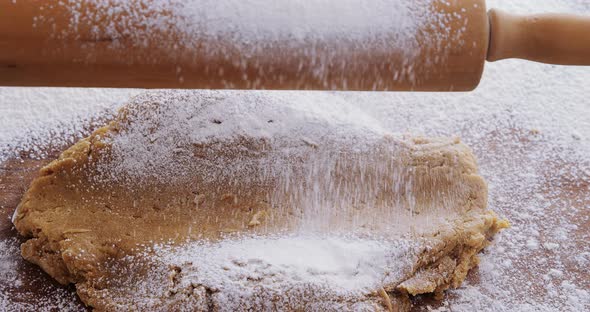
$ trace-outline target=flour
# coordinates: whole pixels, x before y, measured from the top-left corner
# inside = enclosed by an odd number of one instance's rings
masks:
[[[89,134],[90,129],[103,125],[116,112],[116,108],[128,99],[131,94],[137,94],[139,90],[118,90],[96,89],[92,90],[76,89],[65,89],[37,88],[35,93],[31,93],[29,88],[1,88],[0,111],[0,162],[12,157],[22,156],[40,159],[47,157],[52,150],[60,150],[75,142],[85,134]]]
[[[215,85],[233,89],[268,89],[267,80],[279,83],[284,79],[285,63],[300,78],[305,77],[329,88],[348,88],[348,75],[340,74],[344,70],[365,70],[366,74],[379,75],[370,86],[376,89],[392,88],[382,82],[393,78],[401,82],[418,83],[413,61],[430,49],[440,50],[436,58],[427,58],[424,64],[426,68],[445,59],[450,51],[449,43],[466,44],[461,40],[464,29],[450,26],[463,19],[461,13],[449,14],[443,11],[439,0],[381,0],[368,2],[360,0],[343,0],[336,3],[332,0],[283,0],[279,1],[259,0],[242,1],[238,0],[122,0],[110,1],[88,0],[68,0],[43,5],[33,23],[36,28],[55,29],[50,35],[66,46],[73,41],[83,40],[85,44],[81,46],[85,59],[91,62],[96,61],[96,46],[112,50],[115,54],[124,53],[123,62],[142,65],[163,64],[176,64],[176,77],[181,84],[187,75],[203,75],[216,81]],[[51,12],[65,13],[70,22],[55,21]],[[386,66],[376,66],[372,60],[378,57],[392,59]],[[435,34],[428,30],[434,27],[439,31]],[[256,79],[249,77],[255,71]]]
[[[212,172],[211,179],[236,176],[246,169],[246,164],[218,163],[224,170],[196,170],[193,166],[212,165],[197,163],[189,150],[191,146],[218,143],[239,145],[239,139],[263,140],[270,150],[267,156],[257,157],[253,165],[274,175],[284,171],[290,158],[305,156],[313,148],[331,149],[323,145],[329,144],[336,154],[338,149],[356,152],[367,152],[377,141],[390,133],[384,130],[375,119],[364,113],[362,109],[328,94],[316,93],[281,92],[160,91],[145,93],[131,100],[131,105],[126,115],[130,125],[124,128],[117,134],[104,140],[112,145],[111,160],[101,170],[114,178],[130,177],[134,181],[140,181],[147,177],[166,180],[191,172]]]
[[[261,285],[276,286],[286,288],[298,284],[312,284],[333,287],[338,291],[345,292],[350,291],[371,292],[390,281],[399,280],[411,270],[414,256],[412,252],[414,247],[410,241],[396,241],[376,240],[357,238],[285,236],[274,238],[250,238],[235,240],[228,240],[213,244],[194,243],[187,247],[177,247],[175,251],[162,253],[162,260],[171,265],[183,266],[187,262],[193,263],[195,267],[189,267],[190,272],[183,272],[187,281],[202,284],[210,284],[212,288],[221,289],[235,283],[248,283],[248,280],[261,280]]]
[[[310,40],[320,42],[339,40],[348,40],[360,43],[366,40],[377,41],[387,38],[394,40],[390,46],[403,52],[417,48],[415,38],[419,30],[430,24],[445,22],[444,17],[433,12],[431,7],[433,0],[408,1],[392,0],[380,0],[369,3],[361,0],[341,0],[336,6],[332,0],[283,0],[279,1],[257,0],[244,1],[234,0],[215,1],[211,0],[139,0],[95,1],[66,0],[59,3],[45,5],[46,9],[52,9],[55,4],[65,7],[71,15],[69,29],[63,31],[75,33],[81,27],[93,26],[97,38],[108,36],[116,40],[122,37],[132,38],[135,44],[140,45],[157,40],[169,41],[171,33],[180,39],[175,46],[170,47],[171,51],[193,46],[201,40],[212,38],[224,38],[228,41],[242,47],[263,42],[296,41]],[[52,23],[49,17],[40,16],[36,19],[40,26],[44,23]],[[99,26],[94,22],[100,17],[105,18]]]
[[[308,309],[313,309],[314,305],[329,304],[325,307],[333,311],[338,304],[345,305],[355,301],[357,309],[370,302],[367,296],[383,285],[397,283],[411,273],[419,243],[402,240],[390,240],[381,238],[341,237],[334,236],[324,237],[306,235],[302,236],[254,237],[231,238],[218,242],[192,242],[182,246],[157,245],[138,254],[122,260],[123,263],[149,263],[147,276],[136,277],[133,272],[116,278],[115,286],[123,279],[123,285],[134,284],[131,295],[137,308],[149,310],[155,308],[149,297],[159,293],[166,293],[173,298],[189,298],[205,288],[211,298],[207,305],[217,307],[222,311],[250,310],[285,310],[290,306],[300,306],[306,301]]]
[[[148,92],[133,98],[117,118],[116,129],[103,135],[100,140],[108,144],[109,149],[96,153],[95,161],[87,168],[93,172],[91,180],[101,186],[122,185],[131,189],[156,185],[177,185],[216,197],[224,194],[213,194],[223,185],[222,192],[237,194],[249,191],[253,185],[265,193],[263,201],[278,215],[295,214],[300,227],[308,231],[334,231],[339,228],[354,231],[363,228],[396,228],[396,234],[418,224],[424,229],[440,220],[429,212],[437,210],[447,211],[449,218],[463,202],[463,197],[470,187],[462,181],[450,182],[452,175],[459,175],[462,160],[449,160],[449,178],[440,178],[437,183],[448,186],[448,191],[431,194],[423,201],[414,186],[422,187],[412,171],[407,169],[407,161],[412,150],[424,149],[426,155],[430,155],[428,148],[449,149],[453,153],[459,142],[452,138],[434,139],[417,144],[412,138],[387,131],[373,118],[357,107],[326,93],[225,91],[177,91]],[[428,217],[411,219],[411,211],[422,210]],[[356,173],[349,178],[349,172]]]
[[[0,250],[2,250],[2,253],[0,253],[0,280],[5,281],[8,283],[16,283],[17,286],[23,283],[18,279],[17,273],[14,270],[16,266],[16,262],[12,254],[13,253],[18,252],[11,243],[10,241],[0,241]]]
[[[77,302],[75,294],[68,290],[57,287],[38,277],[26,277],[22,270],[23,264],[20,255],[19,243],[16,237],[4,240],[0,240],[0,311],[53,311],[57,310],[62,311],[84,311]],[[40,298],[31,292],[31,287],[36,287],[38,291],[35,293],[42,293],[46,294],[44,298]]]

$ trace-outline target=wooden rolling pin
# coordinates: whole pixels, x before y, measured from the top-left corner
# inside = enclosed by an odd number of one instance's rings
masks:
[[[463,0],[431,1],[421,17],[427,16],[426,22],[416,24],[412,30],[405,29],[403,35],[414,34],[413,38],[401,37],[398,28],[374,30],[366,39],[346,35],[298,37],[289,34],[267,41],[240,37],[240,28],[212,35],[206,23],[195,20],[189,32],[175,24],[178,20],[173,9],[160,6],[167,1],[150,0],[104,1],[89,0],[73,1],[47,1],[20,0],[0,2],[0,86],[129,87],[133,88],[258,89],[372,90],[407,91],[470,91],[479,84],[485,61],[518,58],[545,63],[567,65],[590,65],[590,17],[559,14],[519,16],[496,10],[486,11],[485,0]],[[249,3],[264,3],[260,0]]]

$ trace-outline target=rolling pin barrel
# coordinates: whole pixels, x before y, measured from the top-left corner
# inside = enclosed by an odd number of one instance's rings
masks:
[[[127,87],[134,88],[251,89],[433,91],[472,91],[480,81],[486,59],[492,61],[508,58],[518,58],[554,64],[590,65],[590,18],[570,15],[541,15],[522,17],[493,10],[488,15],[484,0],[433,1],[418,17],[428,16],[411,29],[412,38],[400,37],[399,28],[380,27],[371,40],[344,38],[297,39],[294,33],[279,40],[240,42],[230,29],[221,35],[205,36],[207,23],[195,20],[189,37],[174,22],[173,10],[150,11],[151,0],[129,0],[118,2],[78,1],[76,9],[55,3],[48,5],[35,0],[0,1],[0,85],[9,86]],[[105,8],[104,5],[121,5],[125,3],[124,8]],[[306,20],[305,12],[300,12],[302,21]],[[361,21],[371,23],[370,17]],[[140,15],[136,22],[131,17]],[[405,5],[415,5],[409,0]]]
[[[375,29],[372,18],[364,18],[359,22],[369,24],[376,38],[361,43],[348,37],[322,40],[283,40],[240,45],[232,35],[220,36],[188,37],[171,22],[177,21],[163,10],[149,13],[149,3],[154,0],[133,0],[107,2],[111,5],[132,4],[121,9],[96,6],[96,1],[80,1],[75,13],[69,7],[54,5],[41,7],[42,2],[30,0],[0,1],[0,85],[31,86],[174,88],[215,89],[225,88],[240,89],[272,89],[462,91],[471,90],[477,86],[481,76],[487,48],[488,24],[484,0],[458,1],[434,1],[430,7],[420,8],[417,19],[422,22],[409,27],[410,39],[405,26]],[[141,12],[144,17],[156,17],[157,25],[172,24],[171,27],[150,29],[140,20],[136,25],[131,17],[138,12],[125,13],[128,8]],[[376,14],[386,14],[395,26],[400,3],[392,0],[390,12],[379,12],[374,8],[364,8]],[[305,22],[310,12],[296,10],[276,12]],[[197,19],[191,31],[195,34],[206,32]],[[337,20],[341,16],[333,16],[335,10],[324,10],[328,19]],[[400,23],[415,23],[414,19],[401,17]],[[421,5],[408,0],[400,5],[411,6]],[[73,32],[71,21],[78,21]],[[262,1],[253,1],[252,5],[261,5]],[[408,15],[418,8],[408,8]],[[238,12],[229,16],[238,16],[246,13]],[[318,5],[322,1],[311,1]],[[352,8],[348,13],[356,14]]]

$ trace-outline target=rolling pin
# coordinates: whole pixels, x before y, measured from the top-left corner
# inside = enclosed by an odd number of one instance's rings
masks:
[[[19,0],[0,2],[0,86],[41,86],[143,88],[344,90],[413,91],[470,91],[477,87],[483,72],[485,62],[514,58],[559,65],[590,65],[590,17],[561,14],[519,16],[493,9],[488,12],[484,0],[422,0],[416,1],[382,0],[378,3],[391,3],[391,18],[400,20],[400,27],[387,27],[388,10],[378,10],[361,1],[333,1],[334,10],[325,9],[325,1],[314,0],[297,7],[297,2],[285,2],[285,8],[270,0],[236,1],[123,0],[119,1],[79,0],[50,1]],[[179,18],[178,14],[196,8],[196,4],[201,6],[196,15],[184,15]],[[267,37],[248,34],[256,29],[271,34]],[[323,2],[323,11],[303,7]],[[334,27],[326,26],[316,16],[321,13]],[[341,6],[357,4],[360,10],[344,10]],[[265,18],[273,21],[279,28],[261,23]],[[346,27],[360,22],[358,31]],[[244,4],[259,6],[244,11]],[[339,21],[350,17],[351,24]],[[401,16],[400,12],[410,14],[411,18]]]

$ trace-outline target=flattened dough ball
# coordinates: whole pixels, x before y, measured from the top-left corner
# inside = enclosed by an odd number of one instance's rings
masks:
[[[27,191],[16,211],[13,222],[21,235],[30,238],[22,245],[22,255],[39,266],[62,284],[75,283],[82,300],[99,310],[154,309],[233,310],[291,310],[317,308],[332,310],[407,308],[407,296],[432,292],[440,294],[449,287],[458,287],[469,270],[477,264],[477,254],[506,223],[487,209],[487,186],[479,175],[472,151],[457,139],[409,137],[390,133],[356,107],[325,94],[194,91],[158,91],[138,96],[122,109],[113,121],[63,152],[59,158],[42,169]],[[187,272],[207,270],[206,262],[171,264],[165,262],[154,246],[190,249],[190,243],[206,241],[221,244],[232,237],[273,237],[291,235],[343,236],[395,242],[385,246],[400,257],[400,264],[380,271],[386,278],[379,283],[346,295],[312,283],[291,285],[288,292],[272,288],[262,282],[245,282],[241,298],[210,281],[195,282]],[[410,241],[412,246],[404,253],[394,252],[401,241]],[[149,281],[152,292],[140,292],[136,286]],[[272,308],[260,303],[273,302]]]

